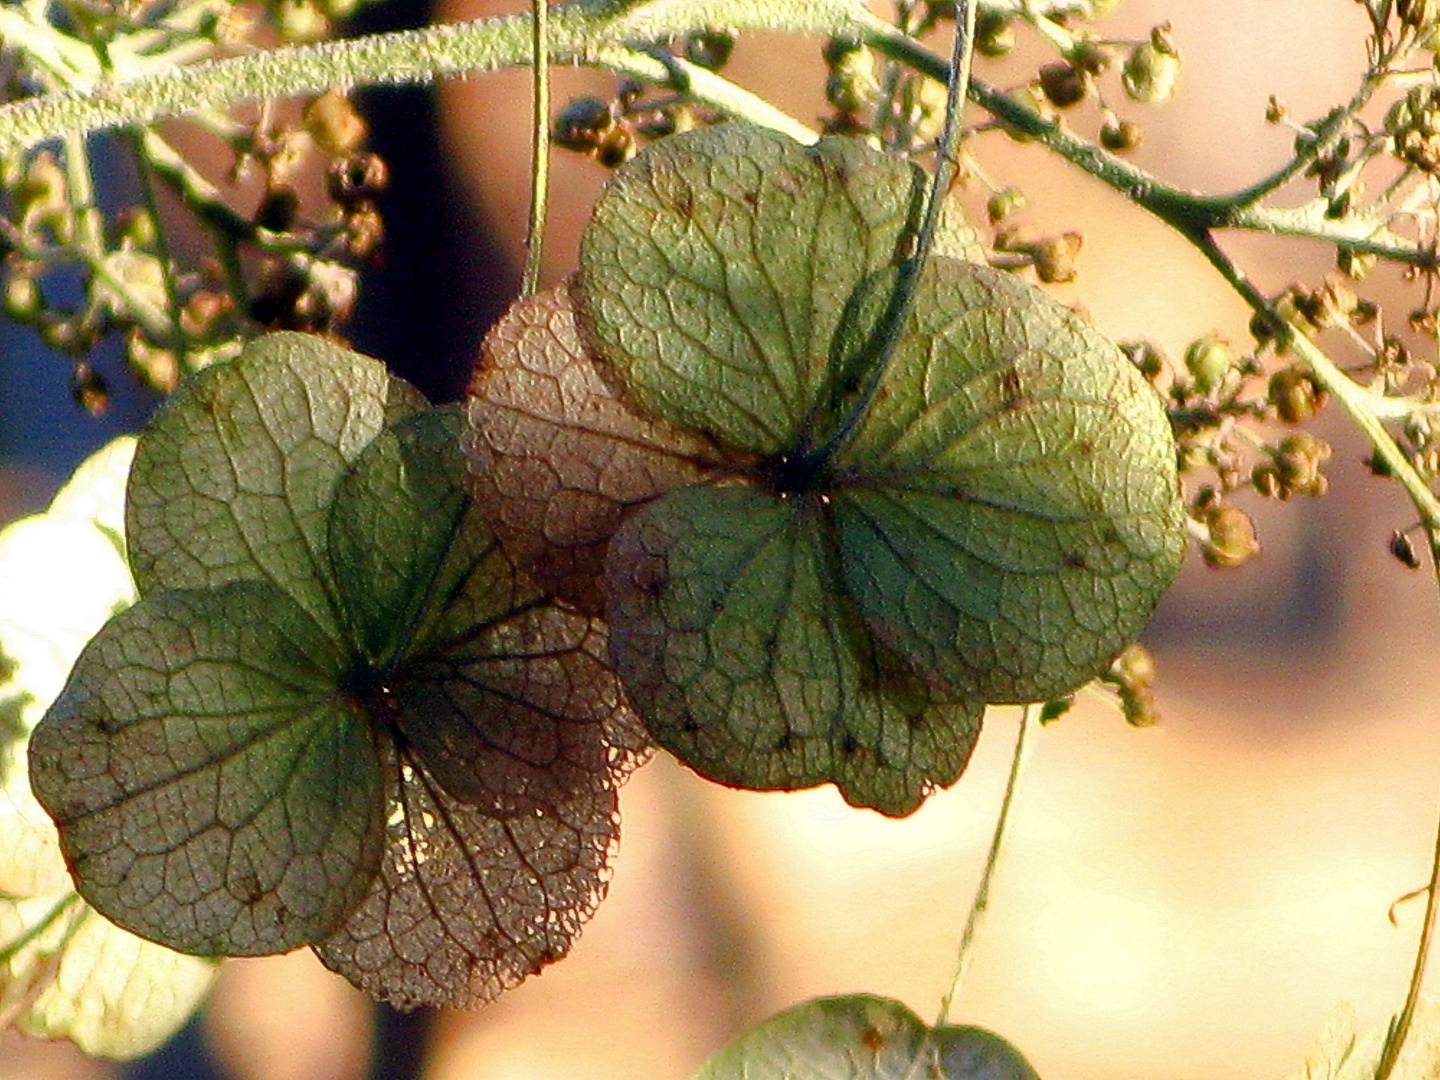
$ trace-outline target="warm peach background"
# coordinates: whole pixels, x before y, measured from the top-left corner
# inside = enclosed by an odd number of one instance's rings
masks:
[[[1297,1069],[1330,1010],[1351,1000],[1365,1028],[1382,1022],[1402,1001],[1423,904],[1402,905],[1397,929],[1385,920],[1390,902],[1425,882],[1439,796],[1440,604],[1432,577],[1407,572],[1384,552],[1389,531],[1413,521],[1400,495],[1363,474],[1360,445],[1330,416],[1337,451],[1330,499],[1260,509],[1264,558],[1230,575],[1190,565],[1154,624],[1164,724],[1136,732],[1094,701],[1040,735],[977,958],[953,1016],[993,1027],[1021,1046],[1046,1080],[1275,1080]],[[610,897],[569,959],[487,1009],[444,1017],[428,1068],[430,1080],[680,1080],[736,1030],[806,996],[861,991],[898,996],[927,1018],[935,1015],[998,804],[1016,717],[993,715],[968,775],[905,822],[847,809],[831,791],[765,796],[715,789],[662,759],[645,768],[623,792],[625,835]],[[1308,120],[1350,96],[1363,63],[1363,20],[1353,0],[1124,0],[1110,24],[1116,37],[1139,37],[1168,17],[1186,58],[1180,98],[1164,108],[1129,106],[1148,134],[1136,160],[1172,181],[1211,191],[1240,187],[1284,159],[1291,136],[1262,120],[1271,92]],[[996,136],[981,155],[995,180],[1025,187],[1037,227],[1085,232],[1080,281],[1060,295],[1083,302],[1110,336],[1151,336],[1177,355],[1191,338],[1218,329],[1244,348],[1246,313],[1195,253],[1100,186]],[[345,1079],[363,1075],[364,1010],[350,990],[301,956],[230,964],[210,1014],[211,1029],[235,1076],[249,1080]],[[480,207],[517,243],[525,227],[528,79],[512,72],[443,88],[455,165]],[[817,114],[818,44],[777,41],[742,50],[730,74],[809,120]],[[564,273],[600,169],[557,154],[549,271]],[[1232,247],[1266,289],[1320,276],[1328,261],[1318,246],[1238,237]],[[0,1041],[0,1077],[78,1075],[72,1057],[27,1053],[35,1071],[17,1072],[18,1043]],[[517,0],[449,0],[446,19],[525,7]],[[582,86],[608,93],[611,81],[591,74],[559,72],[558,100]]]

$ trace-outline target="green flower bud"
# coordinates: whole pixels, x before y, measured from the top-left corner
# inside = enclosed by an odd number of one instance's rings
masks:
[[[977,16],[975,36],[975,50],[981,55],[988,58],[999,58],[1008,54],[1014,47],[1016,39],[1010,14],[994,9],[982,9]]]
[[[37,281],[29,274],[16,272],[10,274],[5,283],[3,297],[3,308],[6,315],[18,321],[27,321],[34,317],[43,305],[43,298]]]
[[[1276,470],[1284,487],[1294,494],[1321,496],[1328,492],[1328,482],[1321,472],[1324,465],[1332,457],[1332,449],[1325,441],[1307,432],[1299,432],[1284,439],[1279,446],[1275,459]]]
[[[329,21],[322,10],[316,5],[305,0],[281,0],[277,7],[277,21],[281,34],[287,41],[298,42],[314,41],[326,36],[330,28]]]
[[[1067,58],[1079,70],[1090,75],[1099,75],[1110,69],[1118,55],[1114,47],[1100,42],[1081,39],[1068,54]]]
[[[1127,723],[1135,727],[1151,727],[1160,721],[1153,687],[1156,671],[1155,659],[1143,645],[1134,643],[1123,650],[1112,663],[1110,671],[1101,678],[1116,688]]]
[[[1135,47],[1127,59],[1122,72],[1122,84],[1126,93],[1131,99],[1141,102],[1157,103],[1166,101],[1173,97],[1177,87],[1181,64],[1179,55],[1156,43],[1156,35],[1152,35],[1152,40]]]
[[[128,207],[117,216],[115,222],[117,236],[122,245],[128,242],[132,246],[153,251],[158,239],[158,233],[153,215],[146,209],[139,207]]]
[[[1374,254],[1358,252],[1352,249],[1341,247],[1337,253],[1337,267],[1345,275],[1356,281],[1363,280],[1376,266],[1377,258]]]
[[[1019,188],[1011,187],[995,193],[991,196],[987,203],[987,214],[992,224],[998,224],[1015,212],[1024,208],[1027,203],[1024,193]]]
[[[1199,392],[1204,395],[1209,395],[1220,387],[1235,364],[1235,356],[1229,344],[1216,335],[1208,335],[1191,343],[1185,355],[1185,363]]]
[[[1158,379],[1168,365],[1162,349],[1154,341],[1142,340],[1121,343],[1121,348],[1140,371],[1145,378],[1153,383]]]
[[[1208,538],[1202,542],[1202,557],[1208,566],[1225,569],[1238,567],[1260,553],[1260,549],[1253,521],[1245,512],[1230,506],[1218,506],[1208,511],[1203,522],[1207,529]]]
[[[880,87],[875,72],[874,58],[870,50],[849,39],[832,39],[825,49],[825,58],[831,70],[826,85],[826,99],[838,110],[844,113],[855,113],[865,108],[879,92]]]
[[[1265,498],[1274,499],[1283,501],[1288,499],[1290,493],[1285,487],[1273,462],[1268,461],[1254,466],[1251,475],[1251,483],[1257,493]]]

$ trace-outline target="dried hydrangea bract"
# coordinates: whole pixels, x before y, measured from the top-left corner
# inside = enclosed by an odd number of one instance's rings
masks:
[[[1178,569],[1185,542],[1174,447],[1162,402],[1115,347],[1045,293],[946,250],[923,267],[907,317],[891,327],[887,311],[921,187],[913,166],[836,136],[807,148],[763,129],[728,125],[664,139],[614,174],[583,237],[578,282],[532,305],[486,345],[487,366],[472,388],[468,442],[480,491],[505,493],[493,507],[521,523],[514,553],[527,564],[600,574],[574,594],[605,597],[613,663],[655,740],[704,776],[733,786],[789,790],[833,781],[848,801],[899,816],[962,773],[987,704],[1061,697],[1100,673],[1136,635]],[[693,463],[695,445],[707,447],[703,468],[626,472],[624,455],[582,451],[594,429],[581,394],[569,408],[518,406],[517,382],[556,362],[597,389],[612,438],[657,430],[674,459]]]
[[[604,629],[591,617],[553,607],[496,543],[466,489],[455,410],[431,408],[375,361],[301,334],[259,338],[234,362],[205,370],[177,393],[143,436],[131,478],[127,532],[140,598],[91,641],[34,737],[30,776],[38,797],[60,826],[62,848],[84,898],[115,922],[179,951],[218,955],[259,955],[311,944],[327,964],[375,995],[402,1005],[467,1005],[492,997],[563,954],[602,894],[618,828],[615,787],[645,743],[606,665]]]

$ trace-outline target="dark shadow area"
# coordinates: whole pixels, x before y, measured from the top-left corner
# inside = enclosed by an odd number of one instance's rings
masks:
[[[379,266],[364,273],[357,313],[345,331],[359,350],[384,360],[396,374],[410,381],[436,402],[457,401],[465,389],[484,333],[518,292],[519,274],[500,251],[477,212],[466,203],[443,155],[436,97],[431,87],[371,89],[357,94],[358,105],[371,126],[370,147],[390,165],[390,186],[378,204],[387,232]],[[364,9],[349,33],[373,33],[424,25],[430,16],[429,4],[396,0]]]

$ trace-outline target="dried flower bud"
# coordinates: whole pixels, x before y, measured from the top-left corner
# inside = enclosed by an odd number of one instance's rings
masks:
[[[360,200],[372,200],[380,196],[387,189],[389,182],[388,168],[379,154],[364,152],[332,163],[327,173],[327,191],[333,201],[344,206],[351,205]]]
[[[1392,534],[1388,545],[1390,553],[1398,560],[1411,570],[1418,570],[1421,565],[1421,561],[1414,545],[1408,534],[1397,529]]]
[[[553,143],[561,148],[583,153],[595,153],[616,124],[614,113],[608,104],[593,97],[582,97],[570,100],[555,120],[551,137]]]
[[[1068,63],[1045,64],[1039,71],[1039,83],[1042,91],[1050,102],[1058,108],[1064,109],[1072,107],[1085,99],[1088,92],[1088,76]]]
[[[730,59],[737,37],[734,31],[726,29],[712,29],[687,37],[685,44],[685,58],[700,67],[715,71],[723,69]]]
[[[97,417],[102,415],[107,411],[109,403],[109,390],[105,378],[84,361],[79,361],[73,367],[70,389],[72,400],[92,416]]]
[[[1078,232],[1068,232],[1058,237],[1049,238],[1035,245],[1031,252],[1038,277],[1044,283],[1062,283],[1074,280],[1077,272],[1076,262],[1083,243],[1083,235]]]
[[[1206,564],[1214,568],[1233,568],[1241,565],[1261,552],[1253,522],[1247,514],[1236,508],[1227,505],[1215,507],[1207,513],[1204,522],[1209,536],[1202,544],[1202,556]]]
[[[1440,0],[1396,0],[1396,10],[1402,24],[1420,29],[1433,28],[1437,21],[1440,21]]]
[[[1195,383],[1196,389],[1203,395],[1208,395],[1220,387],[1235,365],[1235,356],[1228,342],[1213,334],[1192,342],[1185,355],[1185,363]]]
[[[255,212],[253,221],[256,227],[276,233],[286,232],[294,225],[300,206],[299,194],[289,186],[274,187],[266,192]]]
[[[1296,365],[1291,365],[1273,374],[1268,385],[1268,400],[1279,418],[1286,423],[1297,424],[1307,421],[1324,405],[1327,396],[1306,368]]]
[[[1280,124],[1289,119],[1290,113],[1287,106],[1272,94],[1268,101],[1265,116],[1266,122],[1272,124]]]
[[[1102,146],[1114,153],[1125,153],[1138,147],[1143,140],[1143,132],[1139,124],[1129,120],[1123,120],[1111,114],[1107,116],[1101,127],[1099,135]]]
[[[1148,339],[1121,343],[1122,350],[1148,381],[1155,382],[1168,366],[1162,348]]]
[[[362,262],[373,258],[378,252],[384,238],[383,218],[371,203],[363,203],[355,206],[345,217],[346,241],[346,250],[350,257]]]
[[[303,118],[305,128],[320,149],[330,157],[342,157],[355,153],[367,135],[367,126],[344,93],[332,89],[314,100],[304,109]]]

